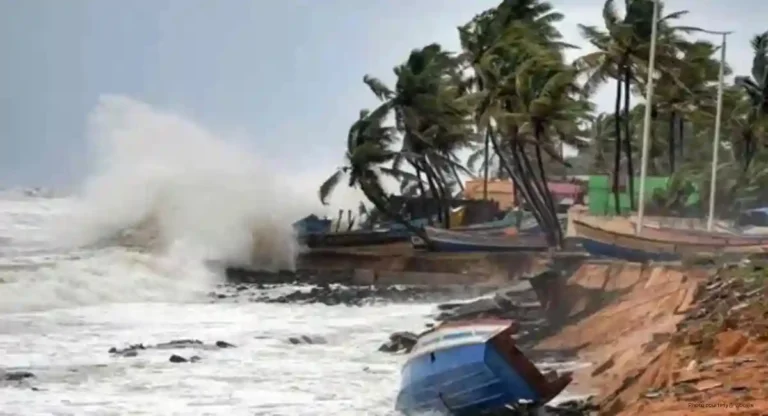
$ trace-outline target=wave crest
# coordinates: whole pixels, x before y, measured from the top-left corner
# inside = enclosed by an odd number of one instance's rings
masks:
[[[269,270],[294,268],[298,248],[291,224],[316,206],[288,184],[280,181],[281,173],[233,141],[224,139],[175,113],[159,110],[144,103],[120,96],[105,96],[89,118],[89,134],[91,173],[76,202],[74,213],[60,229],[58,241],[69,246],[116,244],[163,251],[179,242],[196,247],[204,259],[240,265],[246,264]]]

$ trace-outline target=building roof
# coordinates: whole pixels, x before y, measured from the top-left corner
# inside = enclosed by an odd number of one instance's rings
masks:
[[[581,194],[585,192],[582,186],[578,184],[571,183],[565,182],[549,182],[548,185],[550,192],[560,195],[576,195]]]

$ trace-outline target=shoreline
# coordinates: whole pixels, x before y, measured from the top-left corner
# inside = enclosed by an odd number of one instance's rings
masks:
[[[649,413],[665,415],[696,414],[765,414],[768,409],[768,392],[755,386],[768,380],[768,366],[762,366],[768,354],[768,317],[768,293],[763,284],[768,281],[768,269],[748,261],[727,265],[693,265],[678,263],[642,264],[571,257],[559,259],[540,253],[450,255],[427,253],[414,254],[336,253],[336,259],[343,258],[342,267],[332,268],[334,256],[326,252],[305,257],[302,264],[325,266],[313,270],[303,269],[295,273],[282,273],[283,284],[290,281],[330,288],[333,282],[355,288],[370,287],[364,297],[379,298],[385,302],[438,302],[452,298],[469,299],[518,284],[527,285],[539,303],[538,311],[517,312],[509,316],[541,327],[522,342],[523,352],[538,361],[545,357],[572,357],[587,364],[573,371],[574,381],[566,391],[571,396],[593,396],[593,402],[599,409],[574,414],[639,415]],[[415,288],[411,295],[389,298],[378,294],[397,286]],[[446,268],[467,265],[461,273],[449,273]],[[250,273],[251,283],[270,274]],[[379,267],[375,269],[354,269],[355,265]],[[309,301],[298,296],[297,302]]]

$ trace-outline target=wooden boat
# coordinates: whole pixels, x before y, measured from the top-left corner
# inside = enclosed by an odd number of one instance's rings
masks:
[[[644,228],[639,235],[635,235],[628,220],[624,226],[617,226],[618,220],[607,221],[608,226],[601,226],[597,220],[585,217],[572,220],[574,237],[580,239],[582,247],[593,256],[612,257],[636,262],[655,261],[671,261],[678,260],[682,257],[699,256],[708,256],[733,253],[746,254],[768,252],[768,239],[743,236],[705,234],[700,235],[680,232],[679,230]]]
[[[507,228],[515,225],[516,220],[516,216],[514,212],[508,211],[502,219],[496,220],[465,226],[452,228],[452,230],[459,231],[478,231],[500,229]]]
[[[441,252],[501,252],[524,251],[543,251],[548,248],[544,236],[540,234],[498,235],[447,230],[431,227],[423,227],[430,241],[429,250]],[[412,237],[411,241],[415,245],[427,246],[417,238]]]
[[[559,394],[571,381],[571,374],[565,374],[550,381],[518,349],[512,336],[519,329],[514,321],[495,319],[476,319],[446,323],[421,335],[402,368],[401,383],[395,406],[396,410],[408,416],[424,414],[462,415],[493,414],[512,408],[522,401],[543,405]]]
[[[455,232],[477,236],[497,237],[508,236],[514,236],[520,234],[520,233],[516,227],[503,227],[505,228],[469,230],[458,231],[454,229],[448,230],[446,231]],[[412,245],[414,249],[422,250],[427,249],[427,244],[420,237],[412,235],[410,238]],[[434,228],[441,231],[444,229]]]

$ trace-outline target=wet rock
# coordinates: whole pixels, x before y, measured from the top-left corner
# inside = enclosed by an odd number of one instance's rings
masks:
[[[413,348],[418,340],[418,335],[411,332],[398,332],[391,334],[389,340],[379,347],[378,351],[391,353],[402,352],[409,353]]]
[[[7,381],[19,381],[31,378],[35,378],[35,375],[33,373],[26,371],[14,371],[4,372],[0,369],[0,379]]]
[[[185,358],[181,356],[174,354],[170,356],[169,361],[173,363],[185,363],[189,361]]]
[[[278,294],[275,290],[287,283],[275,283],[241,284],[236,285],[228,284],[222,285],[214,292],[208,294],[213,300],[242,301],[286,304],[291,303],[307,304],[312,303],[320,303],[332,306],[340,305],[353,306],[359,306],[382,302],[397,302],[438,301],[451,298],[477,296],[481,289],[461,286],[445,286],[439,287],[417,286],[373,286],[330,284],[322,280],[312,283],[312,279],[300,279],[292,284],[313,284],[287,293]]]
[[[151,349],[165,350],[172,349],[188,349],[190,348],[208,350],[215,350],[225,348],[233,348],[236,346],[228,342],[219,340],[212,344],[206,344],[199,340],[195,339],[179,339],[153,345],[135,344],[122,348],[111,347],[108,352],[113,355],[127,357],[134,357],[138,355],[139,351]]]
[[[294,345],[299,345],[304,344],[308,345],[319,344],[326,344],[327,340],[324,337],[318,336],[301,335],[299,336],[288,337],[288,342]]]
[[[195,339],[181,339],[179,340],[174,340],[164,343],[157,344],[152,348],[161,349],[186,348],[203,346],[203,342],[199,340]]]

